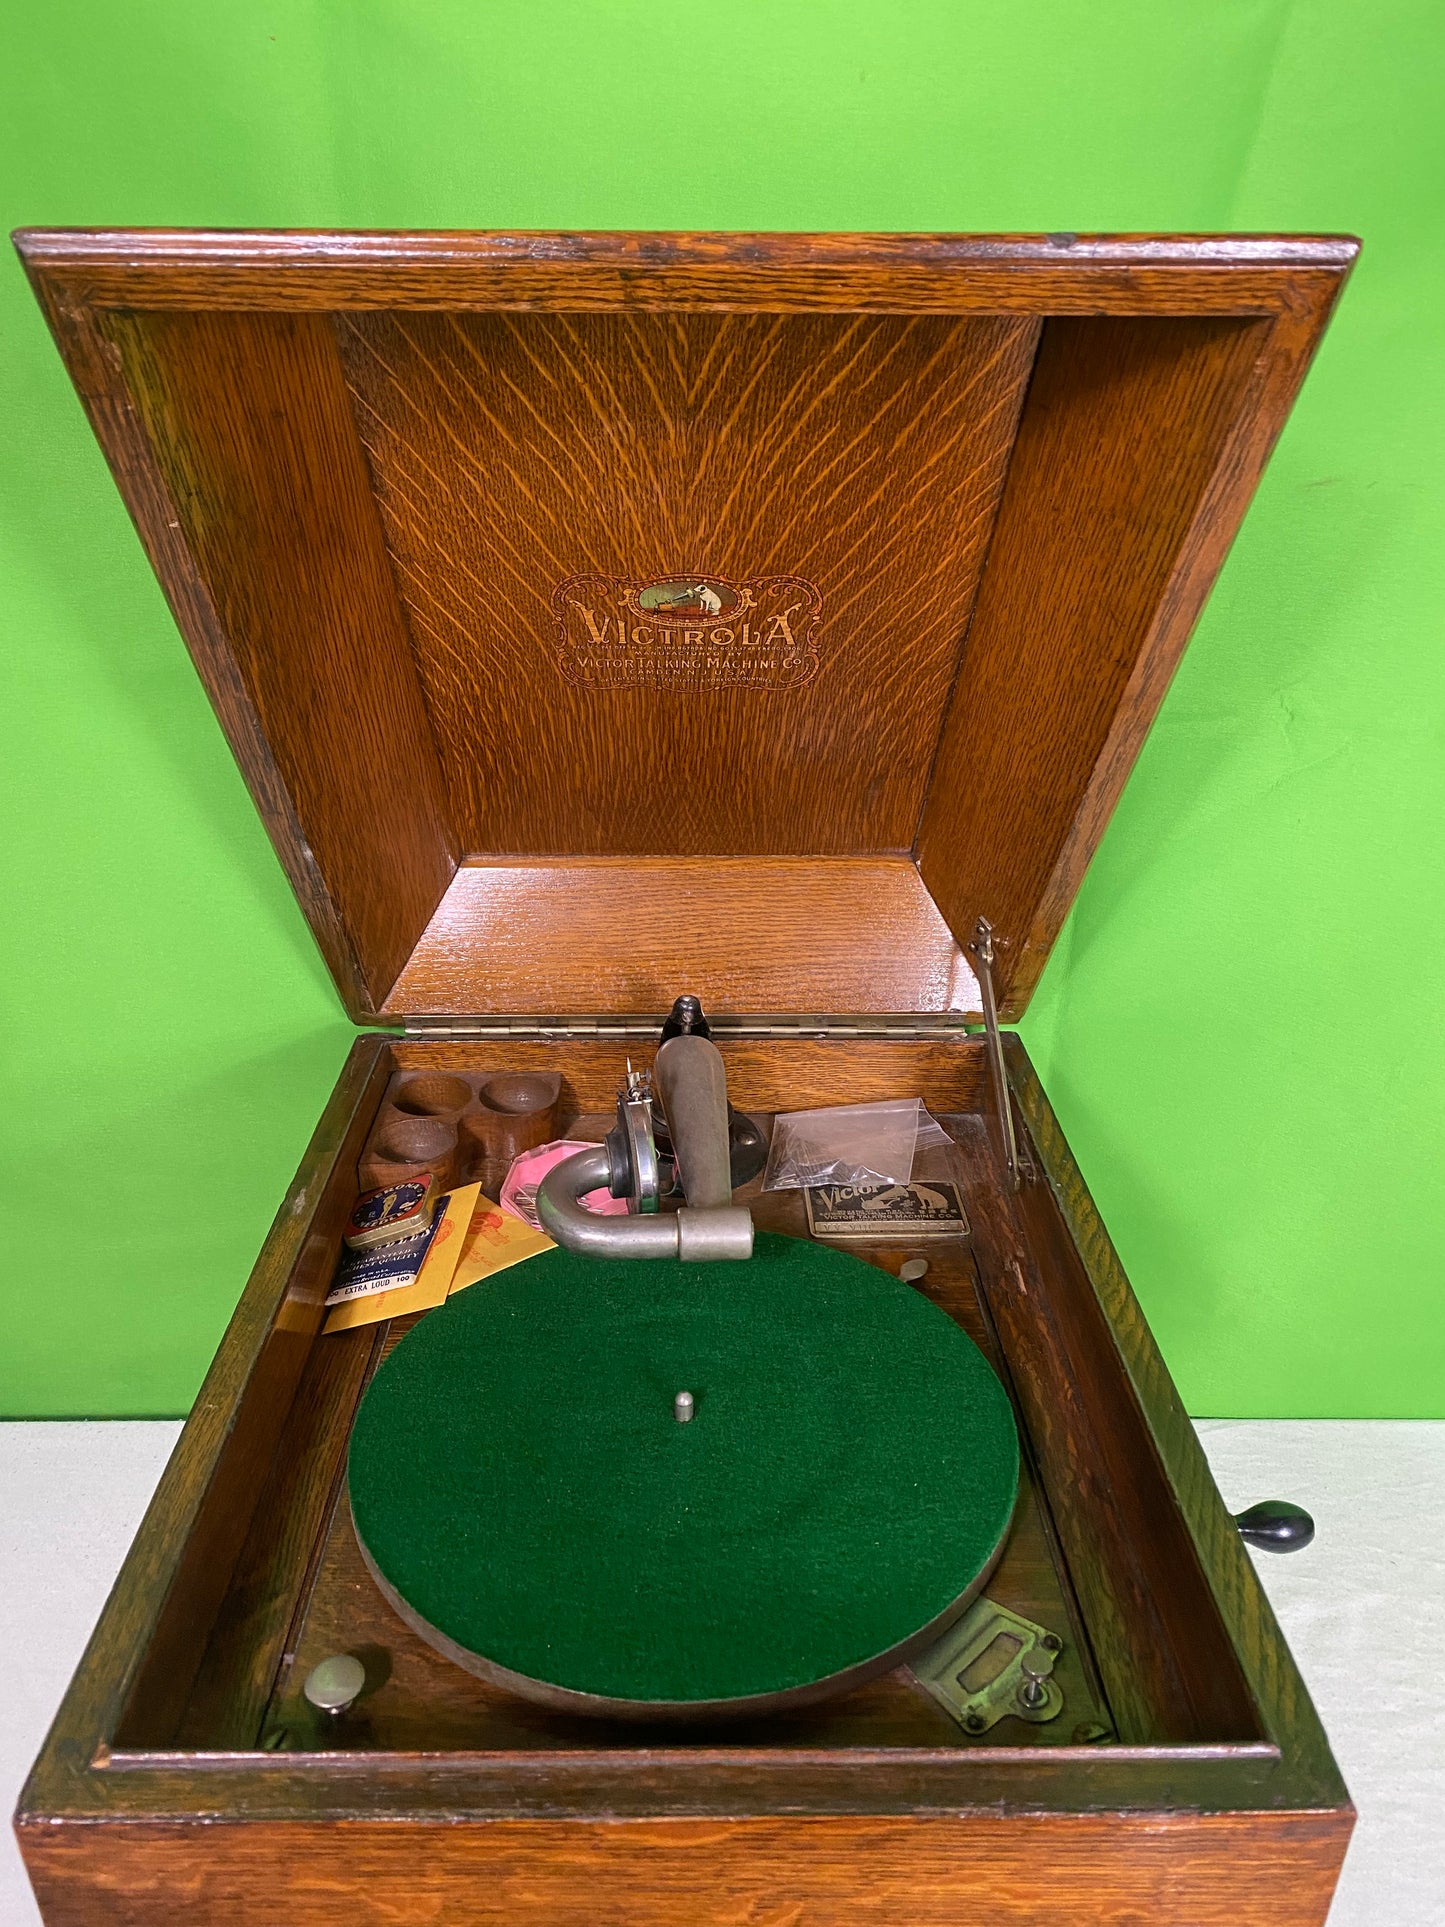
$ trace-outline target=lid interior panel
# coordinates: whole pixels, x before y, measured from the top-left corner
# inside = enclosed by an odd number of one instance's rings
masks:
[[[354,1017],[657,1012],[684,986],[735,1012],[971,1013],[977,994],[962,949],[981,914],[995,927],[1004,1015],[1023,1010],[1317,344],[1358,245],[1342,237],[338,236],[36,231],[17,237],[53,330],[281,859]]]
[[[940,743],[916,849],[923,878],[953,928],[968,931],[981,913],[996,927],[1005,1008],[1014,1015],[1025,1007],[1223,555],[1228,533],[1209,511],[1209,493],[1238,477],[1242,434],[1255,417],[1253,394],[1267,365],[1268,324],[1250,316],[1051,318],[1045,325],[957,689]]]
[[[328,321],[308,314],[120,313],[106,316],[105,332],[166,489],[161,536],[183,531],[185,550],[152,552],[204,679],[353,1014],[376,1009],[408,957],[454,870],[457,850],[444,781]]]
[[[821,1014],[977,1013],[979,1001],[973,970],[907,857],[643,857],[498,862],[476,859],[463,863],[392,993],[387,1015],[663,1013],[683,989],[699,995],[711,1016],[789,1011]]]
[[[1032,360],[1039,325],[1032,318],[757,314],[533,315],[388,312],[339,315],[336,332],[463,849],[489,853],[834,854],[911,849]],[[724,619],[648,620],[636,598],[667,577],[736,586],[755,603]]]

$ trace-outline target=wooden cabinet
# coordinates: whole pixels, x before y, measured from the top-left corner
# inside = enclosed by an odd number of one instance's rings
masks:
[[[1344,239],[28,233],[19,248],[207,688],[348,1009],[362,1030],[25,1793],[16,1825],[47,1922],[392,1923],[909,1922],[1322,1922],[1353,1816],[1321,1728],[1023,1046],[1004,1033],[1009,1101],[1031,1174],[1010,1184],[969,941],[987,918],[1004,1018],[1023,1010],[1356,253]],[[383,1326],[320,1338],[321,1309],[368,1133],[398,1069],[545,1071],[561,1077],[561,1117],[586,1134],[679,991],[703,998],[740,1108],[752,1113],[917,1094],[949,1127],[974,1236],[933,1250],[923,1288],[985,1347],[1014,1399],[1025,1456],[1021,1509],[989,1596],[1059,1631],[1066,1716],[969,1737],[903,1670],[823,1706],[727,1728],[653,1734],[546,1713],[447,1665],[392,1615],[361,1565],[344,1502],[345,1440],[368,1375],[397,1333]],[[298,1690],[311,1662],[342,1647],[368,1654],[369,1692],[337,1722],[312,1712]],[[755,1199],[759,1224],[804,1235],[797,1194]]]

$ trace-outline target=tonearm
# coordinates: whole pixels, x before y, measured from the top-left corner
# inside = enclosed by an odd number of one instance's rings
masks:
[[[603,1144],[574,1155],[549,1171],[537,1193],[537,1211],[543,1229],[561,1245],[593,1256],[630,1258],[673,1257],[693,1261],[749,1258],[754,1244],[750,1209],[733,1203],[733,1157],[724,1061],[708,1037],[695,1030],[666,1036],[656,1054],[651,1078],[629,1066],[627,1088],[617,1097],[617,1121]],[[670,1139],[676,1179],[686,1200],[674,1211],[661,1210],[666,1160],[659,1154],[653,1115],[654,1085]],[[578,1200],[601,1187],[629,1203],[628,1215],[604,1215],[587,1210]]]

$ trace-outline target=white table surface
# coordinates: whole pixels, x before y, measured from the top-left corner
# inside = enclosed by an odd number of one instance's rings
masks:
[[[1235,1511],[1264,1496],[1287,1497],[1308,1507],[1318,1524],[1316,1544],[1294,1555],[1255,1554],[1260,1573],[1322,1716],[1360,1815],[1329,1927],[1443,1927],[1445,1915],[1445,1422],[1203,1421],[1198,1428],[1226,1500]],[[8,1654],[12,1683],[0,1731],[0,1803],[10,1811],[180,1428],[169,1422],[0,1423],[0,1653]],[[0,1922],[5,1927],[36,1927],[39,1917],[9,1831],[0,1849]]]

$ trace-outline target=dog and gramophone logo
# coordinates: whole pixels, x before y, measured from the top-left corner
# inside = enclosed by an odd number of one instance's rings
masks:
[[[565,680],[584,687],[700,689],[719,687],[786,688],[809,682],[820,667],[813,634],[822,601],[815,586],[798,577],[765,577],[739,582],[703,572],[680,571],[630,580],[583,574],[559,582],[551,598],[559,632],[558,667]]]

